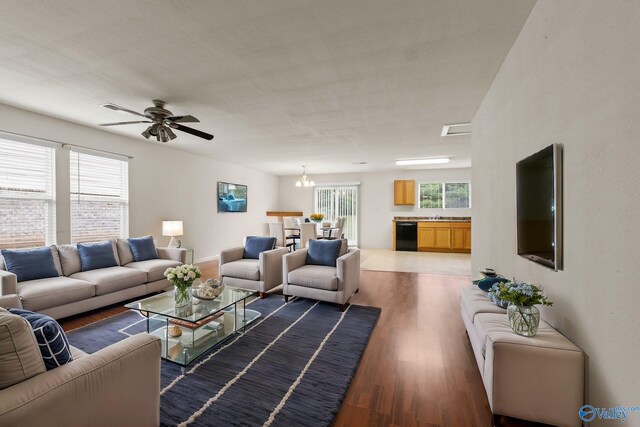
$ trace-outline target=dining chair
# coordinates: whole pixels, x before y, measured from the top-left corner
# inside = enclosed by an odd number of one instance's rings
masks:
[[[300,239],[300,231],[299,222],[297,225],[294,217],[283,217],[283,221],[285,229],[285,239],[290,242],[293,248],[295,249],[295,244],[297,239]]]
[[[279,247],[287,247],[290,251],[292,248],[295,244],[295,242],[291,243],[287,242],[285,235],[285,229],[284,223],[280,222],[275,223],[269,223],[269,236],[276,238],[276,245]]]
[[[333,225],[325,230],[323,230],[323,239],[333,240],[336,239],[342,239],[345,219],[344,217],[338,217],[335,221]]]
[[[306,248],[308,244],[309,240],[316,240],[318,236],[317,237],[316,222],[311,222],[309,223],[302,223],[300,227],[300,248]]]

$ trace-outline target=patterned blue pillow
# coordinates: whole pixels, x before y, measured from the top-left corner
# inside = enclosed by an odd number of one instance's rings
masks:
[[[13,314],[21,316],[29,322],[32,328],[40,349],[46,369],[50,370],[72,361],[73,359],[67,338],[59,324],[52,318],[48,316],[26,310],[11,308],[8,310]]]
[[[92,243],[78,243],[77,247],[80,259],[81,271],[87,271],[97,269],[117,266],[111,241],[104,241],[106,242]]]
[[[309,240],[306,260],[306,264],[336,267],[337,262],[342,244],[342,240]]]
[[[276,247],[277,239],[274,237],[266,237],[248,236],[245,242],[245,246],[243,256],[244,259],[259,259],[259,254],[262,252],[274,249]]]
[[[132,238],[127,239],[131,249],[134,261],[136,262],[159,258],[158,257],[157,252],[152,236],[144,236],[146,237]]]
[[[7,271],[16,275],[19,282],[60,276],[55,265],[51,249],[50,247],[41,247],[39,248],[15,250],[3,249],[0,251],[4,259]]]

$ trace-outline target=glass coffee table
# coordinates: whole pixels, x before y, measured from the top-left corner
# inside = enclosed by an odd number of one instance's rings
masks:
[[[214,299],[208,300],[193,298],[193,304],[185,307],[175,308],[173,291],[166,292],[137,301],[126,304],[127,308],[139,311],[146,319],[146,332],[157,336],[162,340],[162,350],[161,357],[166,360],[181,365],[183,375],[188,365],[204,353],[234,336],[243,332],[245,327],[261,316],[258,311],[245,308],[247,299],[257,295],[258,292],[226,286],[221,295]]]

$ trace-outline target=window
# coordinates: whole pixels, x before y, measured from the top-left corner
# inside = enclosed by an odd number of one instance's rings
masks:
[[[443,200],[442,196],[443,192],[442,184],[438,183],[420,183],[420,208],[443,208]]]
[[[55,244],[55,149],[50,147],[0,139],[0,248],[22,248]]]
[[[420,208],[443,208],[447,209],[456,208],[470,208],[470,183],[420,183]]]
[[[124,160],[80,152],[73,150],[70,154],[71,225],[71,243],[107,240],[115,238],[123,238],[128,236],[128,162]]]
[[[323,214],[326,221],[333,221],[339,217],[344,217],[345,221],[343,231],[344,235],[348,240],[350,246],[358,246],[357,223],[358,185],[333,185],[331,186],[316,186],[314,191],[315,195],[314,212]]]

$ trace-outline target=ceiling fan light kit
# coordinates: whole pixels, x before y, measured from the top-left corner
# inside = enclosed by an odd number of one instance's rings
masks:
[[[190,115],[174,116],[173,113],[165,108],[166,102],[159,100],[152,100],[154,106],[145,109],[144,114],[110,103],[102,104],[102,107],[115,111],[136,115],[146,118],[148,120],[140,121],[120,122],[99,124],[102,126],[111,126],[131,124],[152,123],[146,130],[141,133],[145,138],[150,139],[153,137],[159,142],[165,143],[175,139],[176,136],[172,129],[174,129],[208,140],[213,139],[213,135],[179,124],[182,123],[194,123],[200,120]]]

